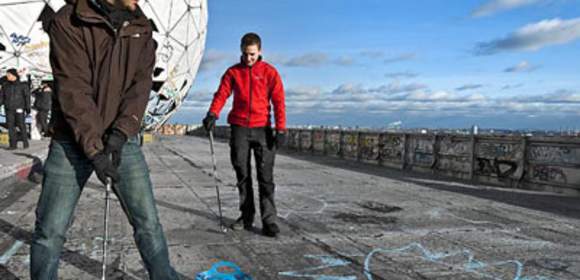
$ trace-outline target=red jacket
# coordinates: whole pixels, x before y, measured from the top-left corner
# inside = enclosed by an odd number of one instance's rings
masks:
[[[234,94],[233,106],[228,116],[228,123],[245,127],[258,127],[271,126],[270,115],[272,103],[274,110],[276,130],[281,131],[286,131],[285,102],[285,98],[283,86],[280,76],[274,67],[260,60],[250,67],[242,63],[237,64],[229,68],[222,77],[219,88],[215,94],[211,105],[209,111],[219,117],[220,112],[230,95]]]

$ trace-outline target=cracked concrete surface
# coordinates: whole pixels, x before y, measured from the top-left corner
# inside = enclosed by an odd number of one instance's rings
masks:
[[[210,269],[211,265],[220,260],[232,261],[254,279],[330,279],[341,280],[364,279],[580,279],[580,198],[541,193],[492,188],[388,169],[383,167],[343,161],[339,159],[293,153],[281,153],[276,157],[275,179],[277,186],[276,199],[282,232],[278,239],[261,236],[259,220],[252,231],[222,233],[219,229],[215,186],[207,139],[194,137],[164,137],[144,147],[154,183],[158,210],[169,244],[173,264],[184,279],[194,279],[197,273]],[[28,279],[29,245],[40,186],[29,182],[20,182],[3,188],[0,203],[0,264],[0,279]],[[59,279],[100,279],[101,241],[104,195],[103,189],[93,177],[81,196],[61,261]],[[148,279],[132,237],[132,230],[115,198],[112,209],[109,279]],[[216,148],[222,205],[225,222],[232,223],[238,215],[238,195],[235,186],[235,175],[229,161],[229,148],[226,142],[217,142]]]

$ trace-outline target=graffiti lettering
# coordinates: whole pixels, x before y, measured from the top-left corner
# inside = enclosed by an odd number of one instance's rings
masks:
[[[480,143],[478,146],[478,154],[482,157],[490,158],[511,157],[517,157],[516,153],[521,150],[520,145],[515,144],[497,143]]]
[[[439,151],[441,154],[452,155],[465,155],[470,153],[470,142],[464,141],[458,141],[454,139],[452,138],[454,137],[445,137],[441,140],[440,145]]]
[[[533,178],[542,181],[548,182],[552,182],[567,183],[567,177],[565,173],[564,173],[562,169],[554,167],[542,166],[534,166],[533,171]]]
[[[340,133],[338,132],[327,132],[326,140],[326,144],[325,151],[326,149],[326,154],[333,156],[338,156],[340,152]]]
[[[15,33],[12,33],[10,36],[11,39],[13,44],[20,47],[25,45],[31,42],[31,38],[27,36],[19,35]]]
[[[362,135],[360,141],[360,155],[362,160],[369,161],[374,161],[379,159],[379,145],[377,144],[379,141],[379,136],[377,135]]]
[[[356,133],[345,133],[343,135],[342,152],[344,157],[349,158],[356,158],[357,156],[357,148],[358,134]]]
[[[481,158],[477,158],[477,164],[476,173],[483,175],[495,175],[500,178],[506,178],[512,175],[516,172],[518,168],[518,164],[513,161],[494,159]]]
[[[162,61],[166,63],[170,61],[170,60],[173,56],[174,48],[171,44],[167,43],[165,44],[164,44],[158,55],[158,56],[161,60]]]
[[[397,161],[401,161],[402,155],[404,149],[402,136],[384,136],[381,151],[381,158],[384,160]]]
[[[538,162],[563,163],[580,164],[580,149],[575,149],[568,147],[541,146],[540,146],[534,146],[529,149],[529,156],[530,160]]]
[[[310,151],[312,147],[312,135],[311,131],[307,131],[300,134],[301,147],[302,151]]]
[[[324,135],[324,131],[317,130],[312,132],[313,135],[312,138],[313,143],[312,144],[313,150],[317,152],[324,152],[324,140],[325,142]]]

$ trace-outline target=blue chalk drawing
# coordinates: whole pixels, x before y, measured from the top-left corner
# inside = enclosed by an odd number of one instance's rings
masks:
[[[295,271],[279,272],[279,275],[284,276],[295,278],[308,278],[316,280],[357,280],[356,276],[335,276],[320,274],[312,274],[313,272],[329,268],[340,267],[346,266],[352,263],[348,262],[350,261],[343,260],[335,257],[329,256],[305,255],[304,257],[306,258],[319,260],[322,264],[322,265],[305,269],[303,270]]]
[[[507,279],[503,278],[481,271],[485,268],[507,266],[515,266],[516,271],[513,277],[507,278],[512,280],[550,280],[554,279],[542,276],[522,276],[522,273],[524,266],[520,261],[514,260],[503,261],[491,263],[487,263],[476,260],[474,254],[469,250],[464,250],[447,253],[442,253],[432,252],[425,248],[420,244],[416,243],[412,243],[401,248],[391,249],[376,249],[370,252],[365,259],[364,265],[365,275],[368,280],[372,280],[373,278],[370,266],[370,262],[374,255],[378,253],[389,254],[399,254],[407,251],[418,250],[422,258],[429,262],[451,266],[455,264],[445,262],[444,259],[455,256],[463,256],[467,257],[467,262],[463,264],[463,268],[466,272],[475,273],[482,276],[498,280],[503,280]]]
[[[225,261],[219,261],[212,265],[211,269],[207,271],[197,274],[195,279],[198,280],[253,280],[250,276],[241,271],[241,269],[235,264],[231,262]],[[224,269],[228,272],[221,272],[220,269]]]

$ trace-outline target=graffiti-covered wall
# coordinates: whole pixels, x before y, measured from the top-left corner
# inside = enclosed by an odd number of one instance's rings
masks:
[[[429,172],[483,183],[508,187],[547,190],[559,192],[580,192],[580,139],[555,137],[551,138],[516,137],[449,135],[435,135],[367,132],[349,130],[299,129],[290,129],[286,148],[290,151],[306,152],[379,165],[387,167],[422,172]]]
[[[368,132],[349,130],[301,129],[289,129],[285,149],[289,152],[298,152],[338,158],[405,170],[434,173],[451,177],[470,180],[480,183],[507,187],[554,191],[580,194],[580,137],[554,137],[548,138],[511,136],[507,137],[491,136],[441,135]],[[229,138],[229,127],[223,126],[215,128],[216,138]],[[199,128],[193,132],[187,131],[189,135],[206,136],[204,130]],[[167,130],[179,130],[178,127],[171,127]]]

